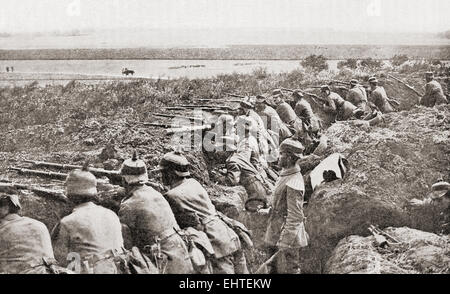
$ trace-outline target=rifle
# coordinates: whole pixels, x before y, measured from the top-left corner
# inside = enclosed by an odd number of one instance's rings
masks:
[[[393,76],[389,74],[388,73],[388,77],[389,77],[397,81],[405,86],[409,89],[413,91],[414,93],[420,97],[424,96],[424,94],[422,94],[415,89],[415,88],[399,79],[399,78]]]
[[[37,161],[30,160],[26,160],[23,162],[30,163],[36,167],[53,168],[59,170],[64,170],[68,171],[77,169],[81,169],[84,167],[77,165],[71,165],[54,163]],[[41,171],[35,170],[15,168],[11,168],[11,170],[14,170],[22,174],[37,175],[37,176],[53,178],[58,179],[65,180],[68,174]],[[89,167],[88,171],[95,175],[97,177],[106,177],[113,181],[120,181],[120,176],[119,171],[114,171],[96,168]]]
[[[189,108],[193,109],[200,108],[210,108],[222,110],[232,110],[233,108],[229,106],[223,105],[217,105],[213,106],[209,105],[176,105],[175,107]]]
[[[141,124],[144,126],[154,127],[165,128],[172,128],[181,127],[183,126],[177,125],[166,124],[152,123],[138,123]]]
[[[15,188],[19,190],[25,190],[30,191],[36,194],[36,195],[58,201],[67,202],[68,199],[63,193],[43,188],[23,184],[13,183],[7,180],[1,180],[2,184],[0,184],[0,191],[2,189],[1,188],[8,187]]]
[[[322,102],[327,103],[326,99],[323,98],[313,93],[308,92],[301,90],[296,90],[299,92],[307,96],[314,98],[313,100],[317,103],[316,99]],[[281,88],[281,90],[293,93],[295,90],[285,88]]]
[[[225,93],[225,95],[232,97],[239,98],[245,98],[245,96],[234,94],[229,93]]]
[[[64,181],[67,177],[67,173],[49,172],[41,171],[15,167],[8,167],[9,170],[15,171],[19,173],[20,174],[25,175],[38,176],[40,177],[53,179],[60,180]]]
[[[331,79],[330,82],[331,82],[330,84],[334,83],[339,84],[350,86],[351,84],[352,83],[342,81],[336,80]]]
[[[385,237],[386,239],[390,239],[392,241],[389,243],[399,244],[403,242],[401,242],[387,233],[377,227],[373,225],[370,225],[369,228],[369,230],[374,232]]]
[[[194,99],[194,101],[207,102],[225,102],[236,103],[240,103],[241,101],[242,100],[230,99],[232,100],[222,99]]]
[[[181,107],[165,107],[164,109],[168,110],[181,111],[190,110],[194,110],[194,109],[203,111],[208,112],[213,112],[218,110],[222,111],[225,110],[221,108],[207,107],[192,107],[186,108],[188,107],[183,107],[179,106]]]
[[[187,127],[175,128],[167,129],[166,131],[166,135],[170,135],[178,133],[190,132],[199,130],[203,131],[204,130],[210,130],[213,128],[212,125],[205,125],[201,126],[197,126]]]
[[[195,121],[203,121],[204,119],[200,117],[193,117],[178,115],[172,115],[156,113],[151,113],[153,116],[169,118],[182,118]]]

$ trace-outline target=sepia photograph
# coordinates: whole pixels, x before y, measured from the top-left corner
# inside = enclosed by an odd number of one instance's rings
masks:
[[[173,275],[172,288],[212,292],[229,289],[273,289],[283,286],[277,277],[325,276],[342,274],[405,275],[450,274],[450,0],[22,0],[0,0],[0,181],[0,276],[26,275],[157,275],[156,280]]]

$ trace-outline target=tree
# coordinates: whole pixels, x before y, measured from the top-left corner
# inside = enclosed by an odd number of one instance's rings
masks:
[[[327,59],[322,55],[317,55],[313,54],[305,58],[301,63],[301,65],[305,68],[310,69],[316,72],[320,72],[329,69],[329,64],[328,66]]]
[[[357,67],[357,60],[352,58],[348,59],[347,60],[338,62],[337,67],[339,69],[341,69],[345,67],[351,69],[356,69]]]
[[[363,68],[367,68],[372,70],[381,68],[382,67],[382,63],[381,61],[370,58],[365,58],[367,59],[364,59],[359,62],[359,66]]]
[[[404,55],[395,55],[391,58],[391,62],[393,66],[400,66],[409,60],[409,58],[408,56],[403,54]]]

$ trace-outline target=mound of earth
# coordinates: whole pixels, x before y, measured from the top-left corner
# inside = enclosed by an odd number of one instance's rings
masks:
[[[333,251],[325,267],[325,273],[332,274],[422,274],[426,273],[435,274],[450,274],[450,236],[442,236],[405,227],[397,228],[390,228],[383,230],[400,242],[399,244],[395,244],[382,248],[376,245],[374,236],[364,237],[352,235],[341,240]]]
[[[367,227],[371,224],[377,225],[382,228],[391,226],[398,227],[405,226],[430,231],[438,230],[425,222],[417,222],[417,215],[412,215],[405,205],[412,198],[425,198],[431,186],[439,178],[449,179],[450,146],[449,142],[450,132],[449,116],[450,108],[447,104],[434,108],[415,107],[408,112],[393,113],[386,115],[383,124],[371,128],[356,121],[339,122],[331,126],[325,133],[328,138],[329,154],[337,152],[345,155],[350,164],[350,170],[344,179],[324,184],[314,192],[306,210],[307,219],[306,226],[311,239],[308,247],[302,250],[304,272],[323,273],[324,266],[336,244],[343,238],[352,235],[368,235]]]

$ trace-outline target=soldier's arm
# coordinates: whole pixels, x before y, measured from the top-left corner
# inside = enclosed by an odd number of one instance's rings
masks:
[[[303,197],[304,191],[302,190],[292,188],[288,186],[286,194],[287,208],[287,214],[285,224],[279,240],[277,245],[281,248],[288,248],[291,246],[298,246],[297,241],[299,230],[299,226],[304,222],[303,205]]]
[[[69,233],[67,229],[64,224],[59,223],[52,229],[51,236],[54,253],[55,258],[61,266],[66,267],[69,261],[67,260],[68,258],[70,242],[70,238]]]
[[[231,162],[227,164],[227,172],[225,182],[226,180],[226,184],[233,186],[236,186],[240,184],[240,180],[241,172],[240,168],[237,163]]]
[[[327,99],[328,105],[324,105],[324,111],[329,113],[333,113],[337,111],[337,108],[335,103],[332,99],[328,98]]]

